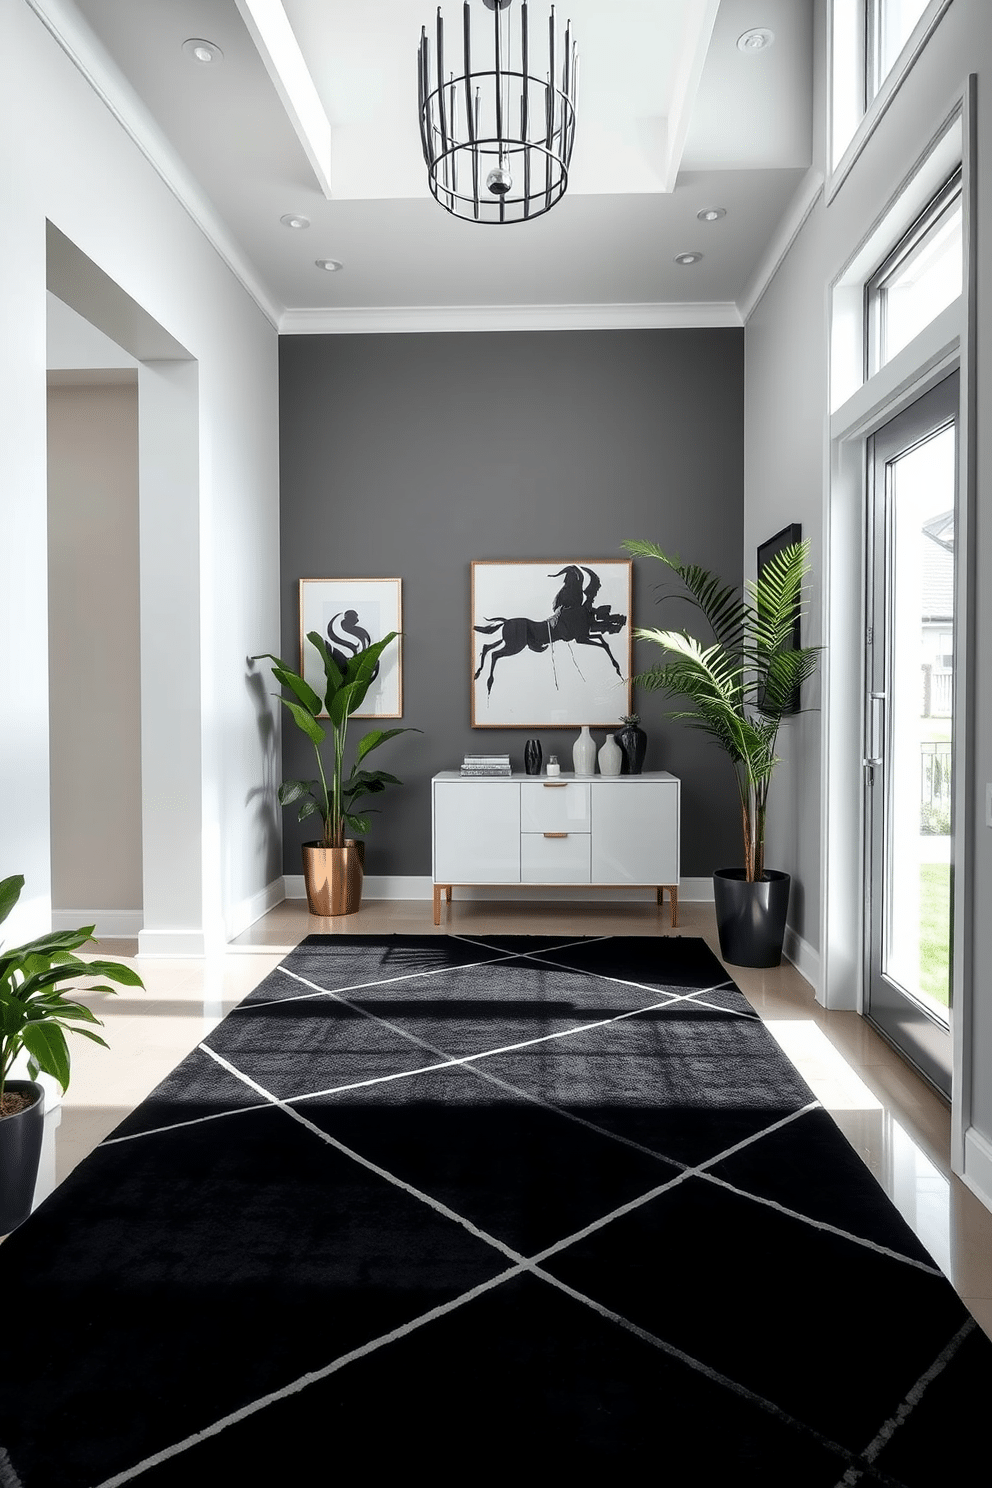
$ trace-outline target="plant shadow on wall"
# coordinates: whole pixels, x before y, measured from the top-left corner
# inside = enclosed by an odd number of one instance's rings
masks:
[[[256,840],[261,844],[261,852],[265,860],[265,882],[270,883],[281,873],[279,823],[275,808],[277,789],[278,755],[275,722],[262,676],[250,671],[246,677],[246,687],[254,708],[262,755],[262,784],[249,789],[245,798],[245,806],[255,805],[257,832]],[[252,658],[248,657],[248,665],[252,665]]]
[[[44,1092],[36,1077],[41,1071],[57,1080],[64,1094],[70,1079],[70,1058],[65,1032],[77,1033],[106,1048],[106,1042],[92,1030],[102,1022],[87,1005],[68,998],[62,984],[86,978],[106,978],[124,986],[143,987],[143,982],[135,970],[114,961],[81,959],[72,953],[93,938],[93,925],[84,928],[50,933],[18,947],[0,950],[0,1236],[10,1232],[30,1214],[41,1153],[44,1113]],[[18,901],[24,882],[22,874],[0,880],[0,924],[6,919]],[[10,1079],[17,1058],[26,1054],[29,1080]],[[89,991],[113,993],[114,989],[98,981]]]
[[[273,676],[290,695],[279,698],[313,748],[318,778],[283,780],[277,795],[283,807],[299,802],[298,821],[318,815],[323,827],[322,839],[303,844],[303,867],[310,913],[323,916],[354,912],[360,908],[364,865],[364,843],[346,835],[348,831],[364,836],[371,829],[371,815],[377,808],[356,809],[368,797],[377,797],[389,786],[403,783],[388,771],[368,769],[364,763],[371,752],[401,733],[420,730],[403,727],[368,730],[357,743],[348,776],[344,772],[349,720],[360,710],[376,674],[383,651],[398,637],[395,631],[357,651],[340,666],[328,645],[317,631],[309,631],[306,638],[319,654],[325,683],[323,697],[301,676],[269,652],[249,659],[271,661]],[[330,742],[330,758],[325,762],[321,747]]]
[[[701,612],[714,637],[708,645],[682,630],[636,629],[635,636],[659,645],[671,658],[634,678],[641,686],[687,699],[691,706],[675,709],[670,716],[710,735],[728,755],[736,776],[740,801],[744,866],[714,871],[714,896],[723,959],[739,965],[772,966],[780,963],[790,887],[790,875],[764,866],[768,790],[779,758],[775,749],[782,719],[795,714],[798,690],[815,672],[821,648],[795,646],[796,619],[803,614],[804,584],[810,570],[808,541],[787,544],[762,568],[756,581],[746,583],[744,594],[701,567],[684,564],[652,543],[630,540],[622,543],[627,552],[663,562],[682,582],[682,594]]]

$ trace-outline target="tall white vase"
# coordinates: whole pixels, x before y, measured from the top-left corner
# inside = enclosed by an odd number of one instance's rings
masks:
[[[598,756],[600,772],[603,776],[619,776],[621,772],[623,755],[621,748],[612,735],[608,734],[606,740],[600,749]]]
[[[577,776],[590,776],[595,774],[596,764],[596,744],[590,733],[588,725],[582,725],[580,733],[574,742],[572,750],[574,771]]]

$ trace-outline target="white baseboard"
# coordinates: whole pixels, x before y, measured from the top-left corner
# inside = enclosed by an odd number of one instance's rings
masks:
[[[205,956],[207,948],[204,931],[160,930],[142,930],[138,936],[138,955],[152,957],[174,957],[197,958]]]
[[[783,950],[786,957],[796,968],[807,982],[815,989],[819,987],[820,963],[819,951],[813,947],[791,927],[787,925]]]
[[[577,887],[501,884],[456,886],[453,891],[453,898],[465,900],[486,900],[505,899],[529,902],[655,902],[655,890],[634,888]],[[407,900],[432,900],[433,882],[430,876],[404,875],[369,875],[364,878],[363,896],[368,899]],[[679,889],[680,902],[713,902],[712,878],[682,878]],[[284,896],[287,900],[306,899],[303,875],[286,875],[284,879]]]
[[[972,1125],[965,1133],[964,1142],[964,1152],[965,1156],[963,1180],[987,1208],[992,1212],[992,1142]]]
[[[267,884],[262,890],[232,906],[226,917],[226,940],[231,941],[246,930],[266,913],[280,903],[287,897],[285,886],[286,880],[281,876]]]
[[[52,910],[52,927],[54,931],[69,931],[91,924],[95,926],[95,936],[99,938],[136,938],[143,928],[143,910]]]

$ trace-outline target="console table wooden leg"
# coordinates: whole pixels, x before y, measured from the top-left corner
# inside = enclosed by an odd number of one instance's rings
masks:
[[[440,924],[441,902],[441,897],[442,885],[434,884],[433,889],[433,922],[436,927]]]
[[[445,893],[446,901],[449,905],[452,901],[452,885],[445,885]]]
[[[668,892],[670,904],[670,923],[673,928],[678,926],[678,885],[664,885],[657,888],[657,901],[659,906],[663,906],[665,890]]]

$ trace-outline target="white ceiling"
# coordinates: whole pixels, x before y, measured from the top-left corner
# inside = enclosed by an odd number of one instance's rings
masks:
[[[812,0],[559,0],[559,23],[571,18],[581,57],[579,113],[568,193],[546,217],[501,227],[455,221],[430,198],[419,144],[415,57],[422,24],[434,26],[435,0],[280,0],[234,0],[31,0],[35,8],[89,27],[112,84],[119,70],[167,141],[151,147],[179,157],[171,179],[189,178],[218,234],[281,324],[317,328],[339,317],[427,307],[669,307],[740,302],[811,161]],[[288,24],[331,131],[326,194],[312,163],[321,149],[301,142],[291,84],[256,47],[258,6]],[[207,68],[188,59],[181,45],[192,36],[219,44],[224,60]],[[757,25],[775,31],[774,46],[754,55],[737,50],[737,37]],[[442,0],[449,38],[461,28],[460,0]],[[309,217],[310,229],[290,231],[278,219],[289,212]],[[705,256],[691,269],[674,264],[675,254],[692,248]],[[696,220],[698,210],[724,206],[728,215],[711,225]],[[530,0],[532,32],[547,16],[546,0]],[[317,258],[340,259],[345,270],[331,275],[314,266]],[[491,19],[480,0],[471,0],[480,26]]]

